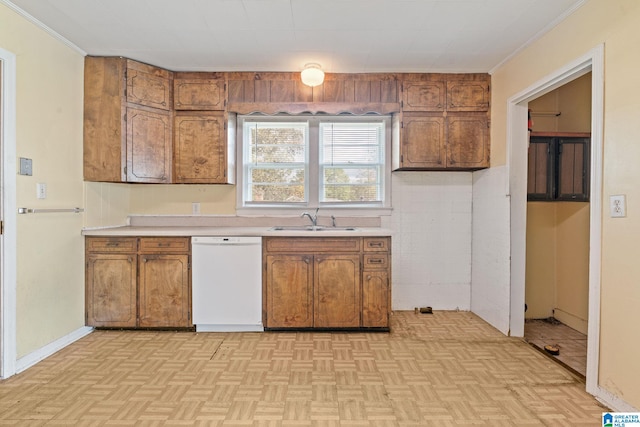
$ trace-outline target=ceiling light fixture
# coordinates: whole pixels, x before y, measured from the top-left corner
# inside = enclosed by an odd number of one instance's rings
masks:
[[[320,65],[316,63],[307,63],[301,73],[301,79],[304,84],[312,87],[317,86],[323,83],[324,79],[324,73],[320,67]]]

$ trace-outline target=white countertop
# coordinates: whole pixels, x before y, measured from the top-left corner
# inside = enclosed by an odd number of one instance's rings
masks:
[[[356,230],[333,230],[329,226],[320,231],[300,230],[274,230],[270,227],[237,227],[233,226],[225,227],[199,226],[122,226],[117,227],[90,229],[84,229],[81,235],[88,236],[262,236],[275,237],[279,236],[286,237],[339,237],[378,236],[391,236],[393,232],[389,229],[376,227],[356,227]]]

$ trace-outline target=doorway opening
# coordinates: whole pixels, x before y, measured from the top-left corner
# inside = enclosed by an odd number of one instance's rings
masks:
[[[587,328],[586,391],[598,396],[598,360],[599,356],[601,237],[602,209],[602,156],[604,107],[603,103],[604,85],[604,46],[600,45],[581,57],[559,69],[509,99],[507,113],[509,181],[511,220],[511,292],[510,325],[512,335],[524,337],[525,309],[525,288],[527,268],[526,252],[527,246],[527,214],[528,128],[523,124],[527,123],[529,103],[558,88],[591,72],[591,98],[590,137],[591,148],[588,215],[589,219],[588,246],[588,305]]]
[[[580,376],[585,377],[588,327],[589,257],[589,178],[591,127],[591,73],[589,72],[529,102],[529,135],[527,195],[525,304],[525,340]]]

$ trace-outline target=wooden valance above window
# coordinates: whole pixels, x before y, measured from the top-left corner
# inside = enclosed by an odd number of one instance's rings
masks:
[[[303,84],[298,73],[276,73],[230,72],[228,76],[228,111],[240,114],[261,113],[269,114],[286,113],[292,114],[313,113],[340,114],[344,113],[359,114],[375,113],[380,114],[392,114],[400,111],[399,92],[399,82],[396,74],[327,74],[323,84],[312,88]]]

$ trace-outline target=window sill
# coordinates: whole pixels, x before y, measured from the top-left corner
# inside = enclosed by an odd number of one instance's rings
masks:
[[[353,207],[328,206],[324,207],[320,207],[319,216],[329,216],[334,213],[344,216],[356,217],[371,216],[391,216],[393,208],[389,207]],[[315,211],[316,207],[274,207],[257,206],[253,207],[236,207],[236,215],[241,216],[299,216],[302,212],[309,211]]]

